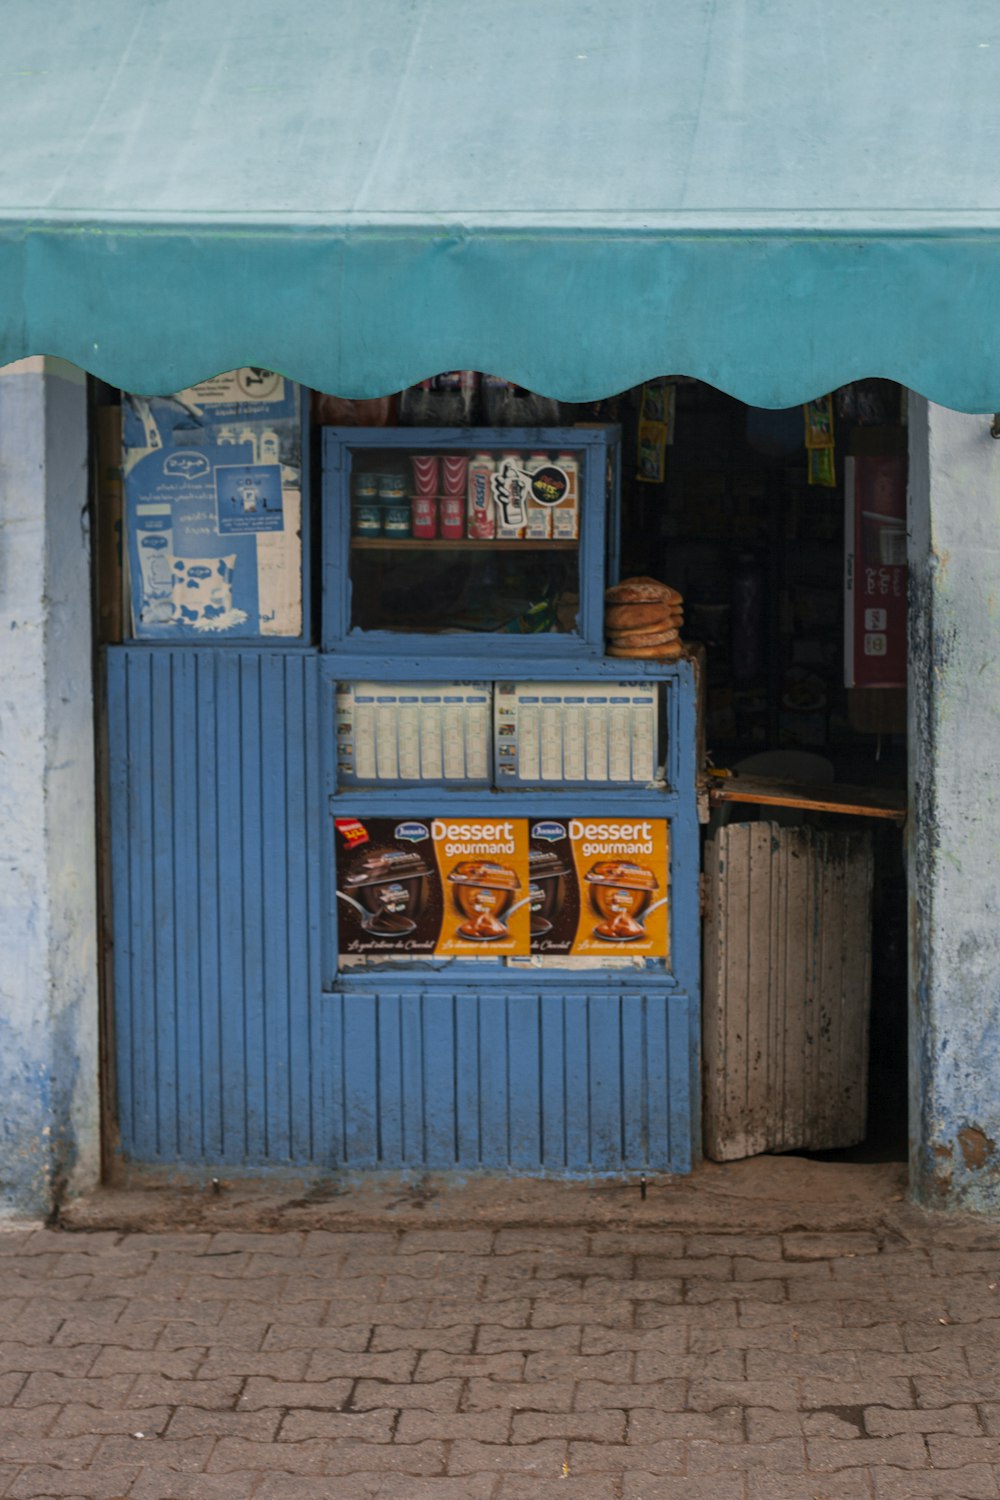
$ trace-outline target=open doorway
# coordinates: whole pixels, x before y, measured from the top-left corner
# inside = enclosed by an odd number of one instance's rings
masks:
[[[622,402],[624,438],[622,572],[654,574],[682,591],[690,638],[704,644],[703,716],[708,775],[733,770],[865,789],[872,802],[904,796],[907,765],[905,686],[845,687],[845,485],[852,459],[884,452],[905,464],[905,390],[889,381],[869,379],[834,392],[825,409],[832,425],[821,463],[806,445],[808,421],[803,407],[777,412],[753,409],[698,381],[671,381],[658,399],[666,431],[651,429],[644,416],[650,400],[641,388]],[[793,813],[733,805],[725,813],[731,819],[772,818],[817,830],[855,831],[871,851],[871,985],[866,1024],[867,1109],[863,1137],[828,1154],[854,1160],[905,1160],[907,1153],[907,1067],[906,886],[899,821],[800,809]]]

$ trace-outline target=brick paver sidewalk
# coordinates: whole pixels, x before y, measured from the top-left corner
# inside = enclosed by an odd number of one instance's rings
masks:
[[[1000,1235],[984,1231],[961,1248],[935,1248],[935,1231],[754,1234],[568,1228],[442,1229],[355,1232],[117,1234],[25,1231],[0,1234],[0,1494],[22,1500],[43,1496],[285,1500],[703,1500],[784,1500],[1000,1496]]]

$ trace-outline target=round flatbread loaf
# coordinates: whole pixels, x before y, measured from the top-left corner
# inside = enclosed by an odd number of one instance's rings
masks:
[[[683,644],[679,639],[659,645],[642,647],[609,645],[607,649],[607,655],[616,658],[639,659],[676,660],[683,655]]]
[[[611,633],[609,639],[610,643],[616,646],[655,646],[679,639],[679,629],[672,627],[650,631],[642,631]]]
[[[623,580],[607,589],[605,593],[605,601],[611,604],[632,603],[645,603],[663,600],[672,603],[682,603],[682,597],[674,588],[649,577],[641,576]]]
[[[672,605],[662,601],[639,603],[615,604],[606,608],[605,619],[606,626],[609,630],[620,629],[649,628],[660,625],[681,623],[683,613],[678,605]]]

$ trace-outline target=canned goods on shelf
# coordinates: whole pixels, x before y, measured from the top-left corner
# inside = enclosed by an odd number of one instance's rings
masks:
[[[388,538],[396,538],[407,537],[411,536],[411,508],[408,504],[384,504],[381,508],[382,535]]]
[[[379,476],[372,473],[360,473],[352,476],[352,487],[355,500],[375,500],[379,492]]]
[[[385,473],[379,476],[378,489],[379,498],[383,503],[390,502],[397,502],[405,499],[407,494],[406,480],[401,473]]]
[[[357,537],[378,537],[382,531],[382,515],[380,507],[376,504],[356,504],[353,511],[352,520],[352,533]]]

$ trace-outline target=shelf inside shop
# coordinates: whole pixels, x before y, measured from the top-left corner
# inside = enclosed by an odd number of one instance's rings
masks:
[[[443,539],[356,537],[351,539],[351,550],[394,551],[416,550],[423,551],[433,550],[488,551],[579,551],[579,540],[525,539],[483,539],[479,538]]]

